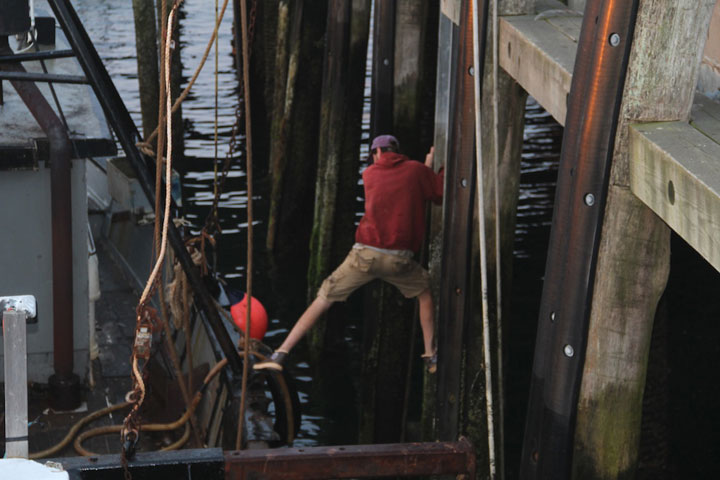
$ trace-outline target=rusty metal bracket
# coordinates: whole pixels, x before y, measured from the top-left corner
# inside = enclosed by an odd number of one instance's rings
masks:
[[[475,479],[476,461],[473,445],[466,439],[462,438],[456,442],[441,442],[319,447],[233,451],[223,451],[219,449],[191,449],[178,451],[137,453],[127,465],[134,479],[172,480],[201,478],[205,480],[281,479],[286,480],[433,475],[461,475],[468,479]],[[53,460],[67,471],[71,480],[90,480],[112,478],[121,478],[123,470],[120,455],[106,455],[95,457],[71,457]]]

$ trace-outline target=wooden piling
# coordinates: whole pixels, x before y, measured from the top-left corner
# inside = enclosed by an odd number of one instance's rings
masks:
[[[146,138],[156,129],[158,122],[159,90],[159,83],[157,35],[155,20],[154,0],[132,0],[134,15],[139,86],[143,136]]]
[[[628,123],[634,122],[685,120],[689,115],[700,59],[714,0],[641,0],[622,102],[595,278],[584,372],[577,413],[573,470],[574,478],[592,479],[633,478],[637,462],[642,403],[650,340],[657,303],[666,283],[669,267],[669,228],[630,192],[628,176]]]
[[[287,110],[268,104],[267,99],[261,99],[265,108],[287,116],[287,124],[283,137],[269,139],[268,147],[272,161],[268,179],[275,194],[274,200],[277,204],[270,220],[273,224],[273,244],[268,246],[273,284],[277,297],[282,299],[282,309],[289,308],[287,315],[298,315],[306,305],[307,297],[306,277],[296,272],[308,272],[308,251],[313,221],[316,172],[318,152],[321,89],[317,87],[322,83],[324,42],[326,30],[328,3],[322,2],[296,1],[291,3],[289,23],[290,29],[295,21],[300,23],[297,45],[291,45],[286,57],[288,73],[297,70],[294,81],[278,78],[268,96],[272,98],[282,97],[284,102],[292,101]],[[282,51],[275,55],[273,46],[273,57],[276,61],[265,61],[272,64],[271,71],[264,73],[267,79],[273,79],[278,55],[282,57]],[[278,129],[282,120],[273,114],[268,127],[268,133],[273,123]],[[273,164],[282,170],[278,176],[273,173]],[[283,95],[274,93],[279,90],[284,90]],[[265,38],[267,49],[271,42]],[[275,20],[280,21],[277,11]],[[279,32],[275,26],[274,36]],[[269,55],[270,50],[266,50],[264,55]],[[276,7],[281,8],[278,1]]]
[[[277,226],[277,219],[282,191],[286,154],[285,150],[290,116],[293,106],[295,82],[298,70],[297,64],[300,42],[299,40],[303,1],[294,2],[291,10],[289,0],[282,0],[278,3],[277,10],[275,61],[275,74],[271,121],[270,125],[272,141],[270,145],[269,174],[272,178],[266,242],[266,247],[269,252],[273,251]]]
[[[380,0],[376,3],[373,38],[373,70],[371,136],[387,133],[395,133],[400,143],[400,151],[422,161],[431,143],[431,133],[422,134],[423,111],[431,114],[434,94],[427,98],[427,90],[434,82],[434,70],[435,58],[424,55],[427,40],[435,41],[437,33],[437,17],[429,13],[438,9],[438,2],[424,2]],[[360,403],[360,442],[397,442],[402,432],[403,407],[409,364],[410,342],[416,341],[412,334],[412,322],[418,322],[414,315],[414,301],[408,301],[394,287],[376,282],[365,289],[365,308],[363,352],[362,387]]]
[[[249,1],[248,32],[250,36],[250,73],[252,118],[253,130],[253,158],[260,183],[270,168],[270,149],[275,143],[271,128],[274,111],[275,89],[282,80],[276,71],[276,53],[279,31],[280,0]],[[235,34],[234,46],[236,53],[236,64],[241,61],[240,31],[241,27],[240,0],[233,0],[234,23],[233,27]],[[302,9],[303,0],[291,2]],[[237,72],[242,72],[241,66],[236,66]],[[258,207],[264,208],[263,202],[259,202]]]
[[[425,71],[428,66],[428,60],[425,55],[429,40],[436,41],[436,35],[429,39],[427,20],[431,9],[438,10],[437,2],[418,2],[414,0],[397,0],[395,18],[395,54],[393,74],[393,124],[392,133],[401,140],[402,152],[411,158],[423,161],[431,143],[430,136],[432,132],[422,132],[421,120],[425,112],[432,112],[432,107],[423,102],[424,89],[426,88]],[[434,71],[436,57],[432,56],[431,70]]]
[[[500,334],[513,326],[508,321],[512,300],[509,294],[511,287],[516,218],[519,190],[521,156],[524,132],[524,117],[527,92],[498,65],[494,65],[494,29],[491,0],[488,16],[482,87],[482,138],[484,211],[486,243],[488,305],[489,309],[491,356],[493,360],[494,424],[497,472],[504,471],[503,459],[504,439],[503,354],[506,350]],[[485,368],[480,298],[481,286],[478,263],[479,245],[476,240],[473,246],[473,268],[471,282],[473,297],[473,314],[469,319],[465,335],[464,389],[463,393],[465,406],[463,431],[476,446],[486,444],[488,435],[487,414],[484,383],[476,380]],[[497,4],[497,16],[524,15],[532,12],[533,2],[527,0],[504,0]],[[473,234],[475,241],[482,225],[477,224],[475,211]],[[502,305],[497,308],[498,286]],[[497,85],[494,89],[495,80],[494,69],[497,73]],[[497,137],[494,131],[497,121]],[[499,225],[499,237],[495,232]],[[496,174],[498,190],[496,194]]]
[[[358,2],[337,1],[329,3],[325,55],[324,60],[318,153],[313,225],[310,246],[310,259],[308,271],[308,295],[313,298],[322,281],[343,261],[354,242],[356,213],[360,206],[356,199],[358,194],[359,157],[365,68],[370,16],[370,0]],[[341,306],[336,306],[325,318],[320,320],[310,334],[310,343],[314,349],[322,349],[328,344],[342,342],[344,337],[342,321],[347,317]],[[329,321],[335,326],[334,334],[329,336],[326,327]]]

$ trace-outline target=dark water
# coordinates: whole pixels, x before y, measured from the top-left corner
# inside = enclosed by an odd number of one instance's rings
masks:
[[[673,241],[672,273],[666,297],[664,333],[654,340],[650,375],[657,376],[666,390],[665,400],[647,407],[654,429],[665,432],[663,441],[654,440],[644,433],[640,478],[709,478],[720,466],[720,418],[715,407],[720,390],[716,366],[720,350],[720,307],[708,298],[720,288],[718,274],[676,237]],[[519,459],[536,326],[552,212],[562,129],[544,110],[532,101],[528,103],[515,243],[514,276],[507,345],[506,426],[508,478],[516,478]],[[356,322],[348,321],[343,334],[352,349],[336,353],[331,365],[315,369],[301,359],[309,358],[299,345],[293,366],[303,407],[303,417],[299,445],[354,443],[357,431],[354,404],[359,360],[351,353],[360,333]],[[193,224],[192,231],[198,233],[213,199],[215,94],[214,58],[212,54],[192,93],[183,106],[186,127],[185,158],[177,162],[177,169],[182,173],[185,218]],[[111,0],[75,0],[75,6],[137,125],[140,119],[131,3]],[[223,235],[218,244],[217,269],[233,285],[244,290],[246,257],[247,199],[246,176],[236,154],[220,204],[220,219]],[[235,114],[238,83],[231,50],[232,11],[230,6],[219,33],[218,84],[218,134],[217,159],[225,159]],[[185,80],[192,74],[206,45],[215,16],[214,1],[185,0],[181,38]],[[272,319],[265,342],[276,347],[305,305],[302,300],[288,303],[269,294],[274,290],[259,254],[254,271],[254,294],[263,301]],[[262,231],[266,216],[265,185],[262,179],[255,182],[256,250],[263,244]],[[287,297],[303,299],[305,292],[292,292]],[[297,272],[298,279],[304,279],[305,272]]]

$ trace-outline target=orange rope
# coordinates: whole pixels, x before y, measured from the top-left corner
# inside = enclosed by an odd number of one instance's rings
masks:
[[[247,237],[247,281],[246,285],[247,305],[244,342],[244,353],[241,398],[240,409],[238,417],[238,428],[236,440],[236,449],[240,450],[242,446],[242,437],[246,397],[246,389],[249,365],[252,285],[253,221],[252,156],[251,116],[250,97],[249,70],[249,51],[247,27],[247,0],[241,0],[242,53],[245,117],[245,127],[247,170],[247,192],[248,196],[247,215],[248,232]]]

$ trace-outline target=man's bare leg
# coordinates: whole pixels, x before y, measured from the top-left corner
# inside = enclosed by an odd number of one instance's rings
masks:
[[[433,345],[434,331],[434,308],[433,301],[430,289],[427,289],[420,294],[417,298],[419,303],[419,314],[423,337],[425,353],[422,355],[426,357],[435,354],[435,349]]]
[[[305,334],[316,322],[320,316],[328,310],[332,303],[321,297],[317,297],[299,318],[280,347],[276,350],[281,352],[288,353],[299,341]]]
[[[331,303],[323,298],[317,297],[305,311],[298,320],[282,344],[267,360],[257,363],[253,366],[254,370],[267,370],[282,371],[284,361],[290,351],[316,322],[319,317],[330,307]]]

